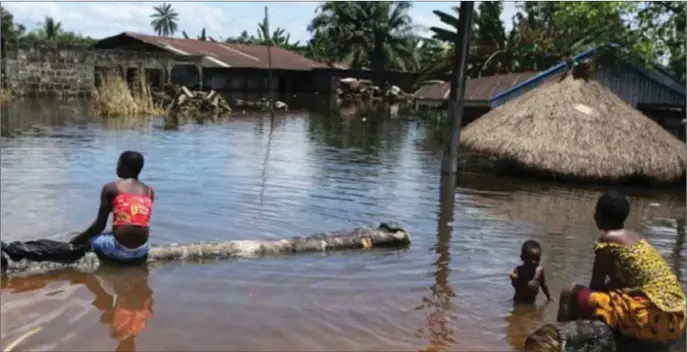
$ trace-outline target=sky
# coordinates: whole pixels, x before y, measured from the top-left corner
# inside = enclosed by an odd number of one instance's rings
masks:
[[[205,26],[207,35],[217,39],[238,36],[245,29],[250,34],[256,34],[257,24],[263,20],[265,5],[269,8],[270,28],[282,27],[290,34],[293,41],[306,42],[311,36],[306,29],[320,2],[173,2],[173,7],[179,14],[179,27],[191,37],[197,36]],[[161,2],[40,2],[36,1],[14,2],[3,1],[2,5],[14,15],[15,23],[23,24],[29,29],[37,27],[45,17],[49,16],[62,23],[62,29],[87,35],[97,39],[115,35],[125,31],[152,34],[150,23],[153,6]],[[428,34],[428,28],[432,26],[445,27],[431,11],[439,9],[448,12],[459,2],[414,2],[410,12],[419,34]],[[504,10],[501,18],[507,30],[511,28],[511,18],[517,13],[514,2],[504,2]]]

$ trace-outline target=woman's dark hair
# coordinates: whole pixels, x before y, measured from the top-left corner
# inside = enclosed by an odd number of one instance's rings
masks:
[[[144,158],[142,154],[138,152],[134,151],[126,151],[121,154],[119,158],[119,162],[120,166],[124,168],[128,171],[134,174],[134,176],[138,176],[143,168],[144,164]]]
[[[623,228],[630,211],[630,204],[628,198],[623,194],[617,191],[612,190],[604,193],[598,198],[595,209],[595,217],[598,227],[605,230],[615,230]]]

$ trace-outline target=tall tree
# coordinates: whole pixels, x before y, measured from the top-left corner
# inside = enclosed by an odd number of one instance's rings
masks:
[[[641,8],[638,12],[638,21],[639,27],[646,38],[651,42],[656,44],[659,56],[667,57],[668,69],[674,74],[684,81],[686,77],[686,66],[685,47],[687,11],[687,6],[684,2],[662,1],[655,1],[653,2],[644,2]]]
[[[50,17],[46,17],[43,22],[38,28],[28,31],[24,25],[14,23],[12,14],[8,11],[0,6],[2,31],[1,36],[4,41],[27,40],[34,40],[47,41],[55,43],[76,44],[85,44],[89,45],[97,42],[93,38],[69,31],[64,30],[61,22],[57,21]]]
[[[452,9],[457,15],[453,15],[439,10],[432,11],[439,19],[443,23],[452,29],[446,29],[439,27],[429,27],[433,33],[432,38],[444,44],[446,49],[439,55],[425,68],[423,76],[447,75],[452,71],[453,63],[453,58],[455,55],[455,41],[458,34],[458,17],[459,7],[453,7]],[[478,63],[479,61],[475,55],[476,51],[478,29],[477,24],[479,21],[479,13],[474,13],[473,18],[470,46],[468,54],[468,63],[465,74],[469,77],[476,77],[481,67]]]
[[[408,42],[412,36],[412,21],[408,13],[412,5],[408,2],[395,1],[391,2],[381,2],[363,1],[361,2],[327,2],[320,6],[308,29],[312,33],[319,31],[321,35],[326,36],[332,45],[332,61],[346,61],[353,67],[359,68],[365,66],[369,63],[372,69],[376,73],[375,82],[381,84],[381,74],[388,67],[397,67],[405,71],[408,60],[413,54]]]
[[[525,23],[530,28],[534,30],[541,31],[548,35],[552,34],[554,29],[553,18],[557,6],[556,2],[549,2],[527,1],[526,2],[518,3],[516,6],[519,10],[525,14],[525,17],[521,16],[518,23]]]
[[[63,33],[62,26],[62,22],[56,21],[51,17],[46,17],[42,25],[39,29],[41,39],[48,40],[48,41],[53,40],[59,36]]]
[[[178,29],[179,14],[173,9],[171,4],[163,3],[160,5],[153,7],[154,13],[150,16],[152,20],[150,24],[158,35],[166,37],[174,35]]]
[[[271,33],[268,33],[267,29],[268,29],[267,23],[264,21],[258,24],[257,31],[257,37],[253,37],[251,42],[255,44],[266,45],[271,41],[271,44],[276,47],[282,47],[280,48],[290,49],[298,46],[301,43],[298,41],[293,44],[290,40],[290,34],[285,31],[285,29],[278,27]]]
[[[527,2],[519,6],[520,11],[514,19],[514,24],[507,43],[506,61],[510,63],[510,69],[517,71],[543,70],[572,55],[599,45],[610,43],[620,44],[623,54],[628,58],[634,60],[645,60],[655,58],[656,46],[644,38],[641,31],[629,25],[627,19],[636,17],[638,3],[624,2],[558,2]]]
[[[23,25],[14,23],[14,19],[12,14],[4,8],[5,7],[0,6],[0,15],[1,35],[2,39],[8,41],[12,40],[16,40],[22,37],[25,33],[26,29]]]
[[[505,29],[500,18],[503,10],[503,3],[500,1],[482,1],[478,7],[478,16],[476,22],[477,31],[476,36],[477,43],[475,57],[479,61],[475,63],[478,70],[478,75],[492,75],[499,72],[503,72],[505,69],[500,58],[504,57],[506,42],[506,38]]]
[[[336,61],[331,54],[333,45],[328,39],[330,39],[319,30],[312,34],[312,38],[308,41],[303,53],[304,56],[313,60],[327,63],[332,66]]]
[[[651,59],[656,55],[655,46],[651,43],[644,39],[641,32],[632,28],[625,22],[624,18],[636,16],[638,8],[637,3],[618,1],[611,1],[607,2],[555,2],[555,11],[553,15],[554,34],[557,53],[567,56],[594,46],[609,43],[616,43],[622,46],[626,55],[636,58]]]
[[[228,37],[225,41],[228,43],[251,44],[255,41],[255,37],[251,35],[249,35],[248,31],[244,30],[243,30],[240,35],[241,36],[235,37]]]

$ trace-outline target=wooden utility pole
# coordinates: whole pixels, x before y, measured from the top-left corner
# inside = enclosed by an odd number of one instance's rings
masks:
[[[470,1],[460,1],[458,29],[455,44],[455,53],[448,110],[448,118],[447,122],[451,124],[450,133],[444,135],[448,137],[445,141],[442,163],[442,174],[447,175],[455,174],[457,172],[458,160],[458,155],[460,132],[463,119],[465,83],[465,74],[469,49],[474,9],[474,2]]]
[[[274,105],[273,88],[272,65],[272,61],[271,48],[273,44],[272,40],[273,40],[269,25],[268,8],[269,7],[265,6],[265,11],[264,28],[267,41],[268,71],[268,87],[269,107],[271,115],[273,118]]]

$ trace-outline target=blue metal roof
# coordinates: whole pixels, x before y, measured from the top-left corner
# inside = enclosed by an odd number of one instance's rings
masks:
[[[501,105],[515,96],[533,88],[553,75],[561,73],[568,69],[568,64],[564,61],[519,84],[492,97],[489,102],[492,107]],[[667,72],[661,65],[655,63],[651,64],[660,70],[657,72],[652,72],[648,70],[626,62],[624,66],[629,67],[647,76],[665,86],[669,89],[682,95],[686,94],[684,83],[674,76]],[[582,61],[608,50],[620,49],[620,45],[613,43],[608,43],[578,54],[572,58],[575,62]]]

